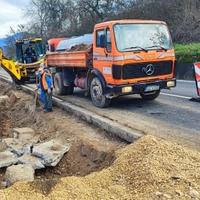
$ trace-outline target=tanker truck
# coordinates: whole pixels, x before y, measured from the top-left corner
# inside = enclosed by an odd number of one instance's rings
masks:
[[[53,76],[55,91],[58,95],[72,95],[75,87],[85,90],[87,94],[91,96],[92,101],[94,105],[101,108],[109,106],[111,99],[124,95],[139,94],[145,100],[154,100],[159,96],[161,89],[169,89],[176,86],[176,81],[174,77],[175,59],[175,54],[170,34],[166,23],[161,21],[143,20],[119,20],[115,21],[109,21],[97,24],[94,27],[93,34],[87,34],[79,37],[65,38],[56,41],[56,46],[53,52],[48,52],[45,59],[46,65],[51,69]]]

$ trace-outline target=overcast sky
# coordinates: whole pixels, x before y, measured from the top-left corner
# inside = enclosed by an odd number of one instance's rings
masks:
[[[31,0],[0,0],[0,38],[4,37],[5,35],[9,33],[11,27],[15,29],[17,29],[16,28],[18,24],[22,24],[26,22],[24,17],[24,13],[23,11],[30,1]]]

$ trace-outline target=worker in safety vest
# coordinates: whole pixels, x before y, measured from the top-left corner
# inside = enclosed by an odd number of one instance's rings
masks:
[[[46,67],[42,64],[39,69],[38,72],[39,81],[38,88],[40,92],[40,99],[44,106],[44,111],[47,112],[52,112],[52,97],[53,85],[52,76],[49,70],[45,68]]]

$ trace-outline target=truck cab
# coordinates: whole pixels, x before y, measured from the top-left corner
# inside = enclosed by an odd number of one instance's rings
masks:
[[[171,37],[166,23],[161,21],[139,20],[120,20],[116,21],[104,22],[96,25],[94,29],[93,40],[93,67],[98,77],[92,83],[93,87],[90,88],[91,95],[94,101],[99,99],[99,105],[101,104],[102,98],[98,95],[104,91],[105,100],[103,100],[103,104],[111,99],[117,96],[129,94],[140,94],[144,100],[154,100],[159,94],[161,89],[166,88],[175,87],[176,83],[174,77],[175,55]],[[103,87],[102,85],[107,85]]]

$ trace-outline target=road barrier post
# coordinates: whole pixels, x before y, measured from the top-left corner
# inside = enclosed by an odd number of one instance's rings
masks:
[[[194,68],[193,66],[194,71],[194,75],[196,84],[197,94],[198,97],[191,98],[190,100],[195,102],[199,102],[200,104],[200,62],[196,62],[195,64],[194,62]]]
[[[197,92],[198,96],[200,97],[200,62],[196,62],[195,64],[194,62],[194,67],[195,77]]]

